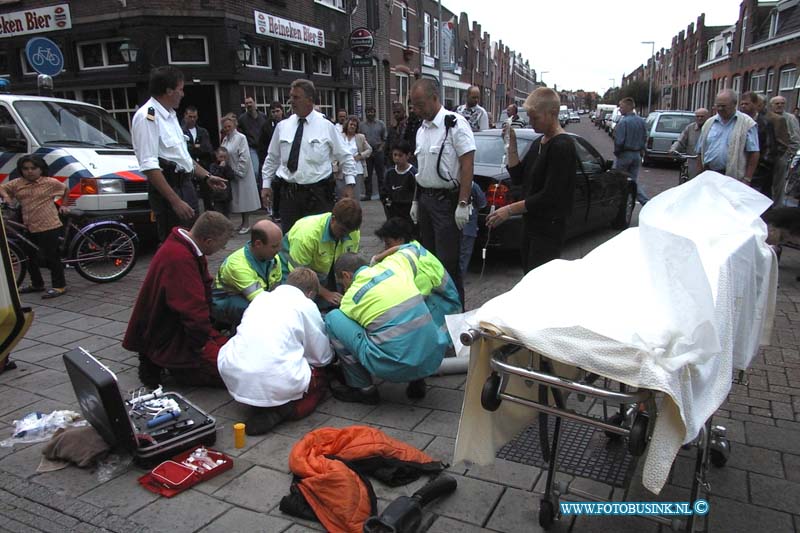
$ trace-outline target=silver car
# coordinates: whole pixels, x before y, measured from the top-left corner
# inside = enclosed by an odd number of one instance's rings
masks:
[[[682,111],[657,110],[650,113],[646,120],[647,140],[643,164],[647,165],[655,161],[660,161],[676,163],[682,160],[670,152],[671,146],[678,138],[686,125],[694,121],[695,117],[692,112]]]

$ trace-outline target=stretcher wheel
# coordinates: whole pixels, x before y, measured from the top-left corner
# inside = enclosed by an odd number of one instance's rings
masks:
[[[543,529],[547,530],[551,528],[555,521],[555,507],[552,501],[548,499],[543,498],[540,500],[539,519],[539,524]]]
[[[642,455],[647,445],[647,441],[649,418],[646,414],[638,413],[634,418],[630,431],[628,443],[628,447],[629,451],[632,455],[637,457]]]
[[[726,439],[722,439],[715,441],[711,441],[709,453],[711,463],[716,467],[724,467],[728,460],[730,452],[730,442]]]
[[[484,409],[491,412],[497,411],[501,403],[500,393],[501,379],[499,375],[493,372],[487,379],[482,389],[481,398],[481,404]]]
[[[621,413],[616,413],[610,417],[607,421],[608,424],[618,426],[622,426],[624,419],[624,415]],[[618,440],[622,435],[608,431],[604,431],[605,435],[611,440]]]

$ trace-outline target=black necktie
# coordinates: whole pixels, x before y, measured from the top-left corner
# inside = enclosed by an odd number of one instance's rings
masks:
[[[298,169],[299,154],[302,140],[304,124],[306,120],[305,118],[298,118],[298,124],[291,148],[287,165],[290,172],[294,173]]]

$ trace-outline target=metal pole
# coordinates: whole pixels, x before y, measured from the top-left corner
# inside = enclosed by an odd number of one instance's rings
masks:
[[[652,85],[654,74],[654,62],[655,64],[654,55],[654,41],[644,41],[640,44],[651,44],[651,70],[649,78],[648,93],[648,97],[647,114],[649,115],[651,109],[652,89]]]
[[[443,106],[444,105],[445,99],[445,91],[443,83],[443,67],[442,63],[443,59],[443,32],[442,5],[441,0],[438,0],[438,21],[439,26],[437,47],[438,45],[438,72],[440,91],[440,100]]]

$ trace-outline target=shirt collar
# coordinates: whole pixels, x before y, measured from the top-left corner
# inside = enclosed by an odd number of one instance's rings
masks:
[[[337,242],[331,232],[330,226],[333,215],[329,216],[325,226],[321,240],[323,242]],[[344,241],[351,240],[350,234],[346,234],[341,240]]]
[[[301,118],[304,118],[307,124],[309,124],[316,120],[317,118],[322,116],[321,113],[317,112],[316,110],[312,110],[307,116]],[[295,118],[296,123],[299,123],[300,116],[299,118],[296,114],[292,116]]]
[[[733,114],[733,115],[728,121],[724,121],[721,116],[718,114],[716,114],[713,119],[721,124],[725,125],[730,123],[737,119],[738,115],[738,112],[737,112]]]
[[[443,126],[444,120],[445,115],[451,113],[445,109],[442,105],[439,110],[434,119],[430,121],[428,120],[423,121],[423,125],[427,128],[434,127],[439,128]]]
[[[203,256],[203,252],[199,248],[195,241],[193,240],[188,231],[182,228],[177,228],[177,232],[189,243],[191,244],[194,250],[196,256],[201,257]]]
[[[151,100],[155,109],[164,119],[168,119],[172,116],[177,116],[175,110],[169,110],[162,105],[154,96]]]

